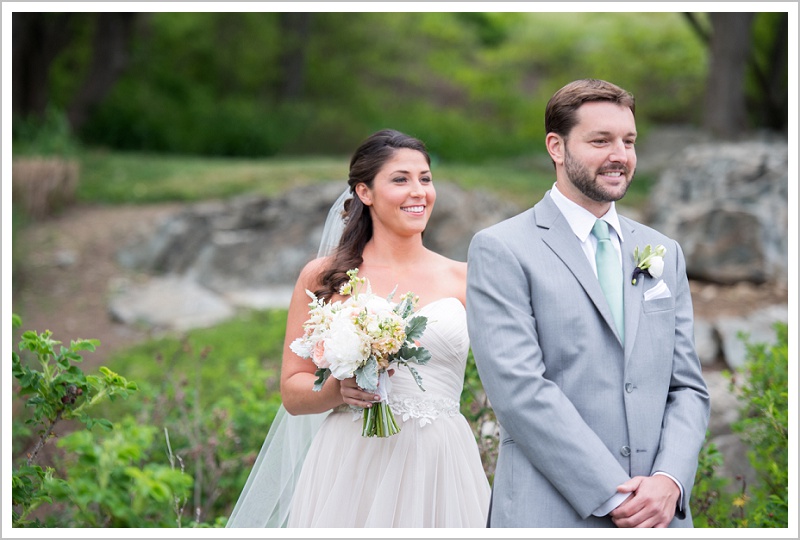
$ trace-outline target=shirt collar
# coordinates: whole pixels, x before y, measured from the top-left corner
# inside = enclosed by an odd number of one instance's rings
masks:
[[[585,242],[591,233],[593,227],[597,218],[586,209],[569,199],[559,191],[555,183],[554,183],[550,192],[551,198],[567,221],[572,230],[581,242]],[[619,218],[615,208],[615,204],[612,200],[609,210],[600,218],[606,221],[616,232],[621,242],[623,239]]]

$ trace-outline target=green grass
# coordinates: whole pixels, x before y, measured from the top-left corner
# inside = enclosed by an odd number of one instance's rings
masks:
[[[244,312],[229,320],[209,328],[192,329],[181,336],[177,334],[149,340],[112,354],[106,363],[109,368],[130,380],[154,389],[172,384],[177,388],[182,380],[191,383],[198,376],[206,403],[218,400],[230,385],[230,380],[236,377],[238,364],[249,358],[254,358],[262,368],[273,371],[275,375],[274,391],[278,391],[277,377],[280,369],[287,314],[286,309],[269,310]],[[126,401],[118,401],[108,410],[127,409]]]
[[[228,363],[243,358],[257,358],[265,368],[279,370],[283,351],[283,338],[286,327],[286,309],[248,311],[215,326],[190,330],[183,335],[172,335],[147,341],[115,353],[109,360],[115,369],[130,379],[156,381],[163,377],[165,371],[173,371],[178,374],[195,372],[199,367],[205,387],[212,391],[223,383],[231,367]],[[207,348],[205,358],[200,358],[202,351]]]
[[[94,151],[84,151],[80,156],[81,170],[78,197],[84,202],[110,204],[138,204],[174,201],[196,201],[230,197],[246,193],[273,196],[291,187],[330,181],[345,183],[349,156],[333,157],[310,156],[256,159],[237,159]],[[452,182],[466,189],[483,190],[524,207],[534,205],[554,182],[554,171],[548,158],[542,154],[529,157],[473,164],[434,161],[432,168],[435,180]],[[646,178],[637,178],[625,199],[626,206],[639,206],[645,203],[651,181]]]
[[[252,160],[149,154],[91,151],[81,155],[81,174],[78,195],[81,200],[87,202],[116,204],[127,203],[131,204],[173,201],[195,201],[229,197],[245,193],[276,195],[291,186],[340,179],[345,182],[347,171],[347,161],[342,159],[311,157]]]

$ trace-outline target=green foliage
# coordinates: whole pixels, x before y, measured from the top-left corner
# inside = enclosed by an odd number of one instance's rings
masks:
[[[173,506],[175,502],[187,499],[192,485],[192,477],[166,464],[158,463],[160,455],[163,461],[163,444],[155,444],[159,431],[155,426],[142,424],[132,417],[126,417],[118,424],[116,429],[104,437],[98,437],[90,431],[75,431],[59,440],[58,444],[67,454],[58,465],[65,473],[64,479],[51,483],[49,491],[55,501],[66,504],[57,517],[59,526],[77,527],[160,527],[175,526],[176,518]]]
[[[64,112],[54,107],[49,107],[42,118],[15,118],[12,124],[12,151],[14,156],[47,156],[74,157],[79,151],[82,144],[72,135],[67,118]]]
[[[276,368],[281,351],[286,321],[286,310],[255,312],[211,329],[197,330],[184,338],[156,340],[111,360],[122,370],[130,362],[144,365],[139,383],[130,383],[107,368],[101,368],[102,376],[86,375],[66,363],[80,361],[78,351],[92,350],[97,340],[78,340],[58,352],[50,333],[24,332],[20,348],[42,360],[42,372],[30,368],[14,352],[14,374],[19,383],[19,393],[28,397],[32,425],[41,427],[41,445],[50,437],[54,423],[70,417],[92,426],[112,427],[106,419],[88,416],[88,409],[123,419],[107,431],[77,430],[60,437],[53,467],[35,464],[36,449],[13,471],[13,526],[106,527],[222,527],[243,486],[280,404]],[[112,396],[124,395],[137,389],[137,399],[110,401]],[[26,430],[16,426],[15,435],[25,436]],[[206,340],[216,347],[194,344]],[[12,320],[18,328],[21,320],[15,315]],[[31,515],[44,515],[45,523]]]
[[[136,384],[127,380],[105,367],[99,367],[100,375],[86,375],[74,364],[82,361],[81,351],[94,351],[100,341],[92,339],[71,340],[70,347],[56,347],[62,342],[52,339],[50,330],[42,333],[27,331],[22,334],[19,349],[32,352],[39,363],[41,370],[29,367],[15,351],[12,355],[12,372],[20,387],[19,394],[27,397],[26,406],[32,408],[32,416],[27,423],[42,426],[41,434],[46,433],[57,421],[75,419],[81,421],[90,429],[96,424],[106,429],[111,429],[112,425],[107,419],[94,418],[87,413],[88,409],[108,398],[112,400],[118,396],[126,396],[137,389]]]
[[[716,471],[723,463],[723,457],[714,443],[707,440],[698,457],[698,465],[692,492],[691,505],[694,527],[701,528],[730,526],[730,519],[728,515],[732,508],[732,497],[727,490],[729,479],[718,475]]]
[[[22,334],[19,349],[22,354],[12,351],[12,374],[16,380],[17,394],[24,399],[31,416],[24,422],[35,430],[37,438],[33,448],[24,460],[19,460],[12,472],[12,522],[14,526],[39,525],[38,519],[30,519],[31,513],[44,503],[52,503],[51,487],[62,485],[62,481],[54,477],[54,468],[40,466],[36,462],[43,447],[54,434],[54,429],[61,421],[76,420],[82,422],[90,430],[95,424],[109,431],[114,426],[107,419],[90,415],[89,410],[105,400],[127,395],[137,389],[136,385],[104,367],[100,367],[100,375],[87,375],[75,365],[83,360],[80,353],[84,351],[94,351],[99,341],[91,339],[72,340],[69,347],[59,346],[61,342],[53,339],[50,330],[42,333],[27,331]],[[12,323],[15,328],[21,327],[21,318],[14,313]],[[32,360],[28,362],[26,355],[32,356]],[[17,435],[23,432],[19,429],[15,429]]]
[[[731,390],[735,391],[740,402],[739,418],[732,426],[749,448],[748,457],[757,475],[756,485],[748,486],[742,478],[735,479],[740,483],[732,490],[728,479],[717,477],[715,469],[722,464],[723,458],[713,443],[707,442],[701,453],[691,502],[695,527],[787,527],[789,506],[788,483],[788,330],[786,323],[776,323],[774,327],[777,335],[775,344],[748,343],[745,335],[740,335],[747,347],[747,360],[744,367],[734,374],[729,374]]]
[[[168,432],[170,443],[169,454],[194,481],[193,493],[185,503],[195,519],[190,523],[183,519],[183,526],[220,526],[219,517],[228,515],[239,495],[280,404],[277,375],[281,355],[287,314],[285,310],[268,310],[261,312],[252,312],[211,328],[193,330],[185,336],[154,340],[116,354],[110,361],[117,369],[135,373],[141,389],[139,400],[105,406],[120,415],[134,415],[142,425],[163,426]]]
[[[543,109],[548,97],[569,80],[581,77],[604,77],[631,89],[639,99],[639,120],[643,131],[650,122],[686,122],[695,119],[703,89],[707,54],[679,13],[475,13],[401,12],[397,13],[321,12],[307,14],[307,31],[289,21],[286,13],[150,13],[134,41],[130,65],[105,101],[98,106],[80,134],[86,144],[134,151],[257,157],[298,154],[333,155],[350,151],[370,132],[390,125],[426,140],[432,151],[446,159],[475,162],[543,152]],[[86,73],[92,47],[86,21],[72,45],[58,58],[51,72],[53,102],[63,107],[77,88],[76,79]]]
[[[744,372],[745,382],[739,390],[738,398],[742,404],[739,420],[731,426],[734,431],[740,434],[749,447],[748,457],[758,476],[758,483],[751,489],[745,509],[748,515],[746,526],[753,527],[778,526],[788,527],[788,433],[789,429],[788,406],[788,327],[784,322],[775,325],[778,340],[773,345],[747,343],[747,362]],[[731,379],[731,387],[736,389],[736,376]]]

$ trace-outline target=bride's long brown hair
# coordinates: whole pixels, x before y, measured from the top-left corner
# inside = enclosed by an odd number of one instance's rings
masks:
[[[362,182],[372,189],[374,178],[383,166],[394,154],[399,149],[410,149],[418,151],[423,154],[429,166],[430,157],[423,142],[398,131],[389,129],[385,129],[372,134],[358,147],[351,157],[348,184],[353,197],[345,202],[344,211],[345,227],[338,245],[334,251],[328,268],[322,271],[320,281],[321,287],[315,293],[318,298],[324,298],[327,302],[337,293],[341,285],[348,280],[347,271],[360,266],[363,261],[363,250],[368,241],[373,237],[373,227],[370,211],[361,201],[355,192],[355,187]]]

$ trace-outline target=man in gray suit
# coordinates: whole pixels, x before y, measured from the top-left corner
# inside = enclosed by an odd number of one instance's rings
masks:
[[[634,99],[630,93],[603,80],[585,79],[568,84],[552,97],[545,112],[546,146],[556,168],[556,183],[533,208],[476,234],[469,248],[467,303],[469,335],[479,374],[500,424],[500,446],[488,525],[494,527],[692,527],[689,499],[709,417],[709,396],[694,346],[692,304],[683,254],[678,243],[654,230],[617,214],[614,202],[624,196],[636,169]]]

